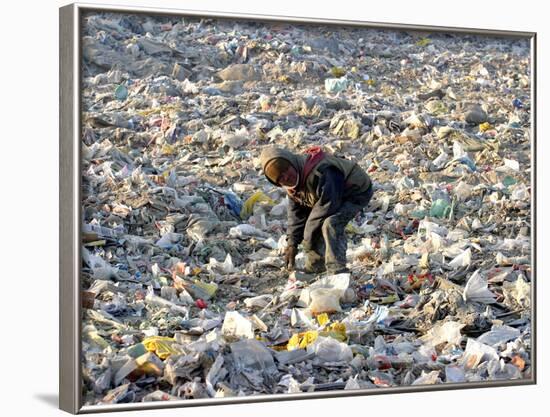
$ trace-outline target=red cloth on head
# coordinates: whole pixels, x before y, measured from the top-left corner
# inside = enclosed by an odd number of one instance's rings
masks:
[[[306,159],[304,166],[303,171],[299,173],[299,180],[298,184],[294,187],[288,189],[289,193],[293,196],[298,190],[302,190],[305,184],[305,181],[308,176],[323,158],[324,158],[325,154],[323,150],[319,146],[315,146],[309,148],[305,151]]]

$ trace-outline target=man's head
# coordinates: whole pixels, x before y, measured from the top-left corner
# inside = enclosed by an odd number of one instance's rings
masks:
[[[262,153],[260,157],[264,173],[267,179],[276,186],[293,187],[297,185],[299,178],[298,168],[292,162],[296,157],[291,153],[283,149],[275,148],[267,148]]]
[[[267,178],[273,183],[278,186],[294,187],[297,183],[298,179],[298,175],[296,170],[289,161],[281,158],[275,158],[269,162],[264,169],[264,172]]]

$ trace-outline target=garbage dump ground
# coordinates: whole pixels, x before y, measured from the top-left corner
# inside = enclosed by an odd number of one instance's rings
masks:
[[[432,384],[525,379],[531,377],[531,69],[529,41],[519,39],[295,24],[93,13],[83,18],[82,75],[82,347],[83,395],[86,405],[362,389]],[[370,205],[347,226],[349,274],[312,276],[283,269],[287,202],[283,192],[266,181],[257,160],[263,147],[274,144],[300,153],[314,144],[358,162],[373,178],[375,193]],[[303,255],[297,256],[298,268],[303,267]]]

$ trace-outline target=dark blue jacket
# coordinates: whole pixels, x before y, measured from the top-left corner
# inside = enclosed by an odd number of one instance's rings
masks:
[[[331,166],[327,167],[319,171],[314,182],[314,187],[317,200],[315,204],[312,208],[302,205],[290,198],[289,199],[287,237],[289,246],[297,246],[303,241],[311,243],[314,236],[321,232],[321,228],[324,220],[328,217],[336,213],[343,203],[343,197],[345,189],[345,179],[342,173],[338,168]]]

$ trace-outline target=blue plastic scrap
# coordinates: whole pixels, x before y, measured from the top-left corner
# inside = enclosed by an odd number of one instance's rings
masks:
[[[224,202],[226,205],[235,216],[240,216],[243,204],[239,197],[235,194],[231,192],[228,192],[224,193]]]

